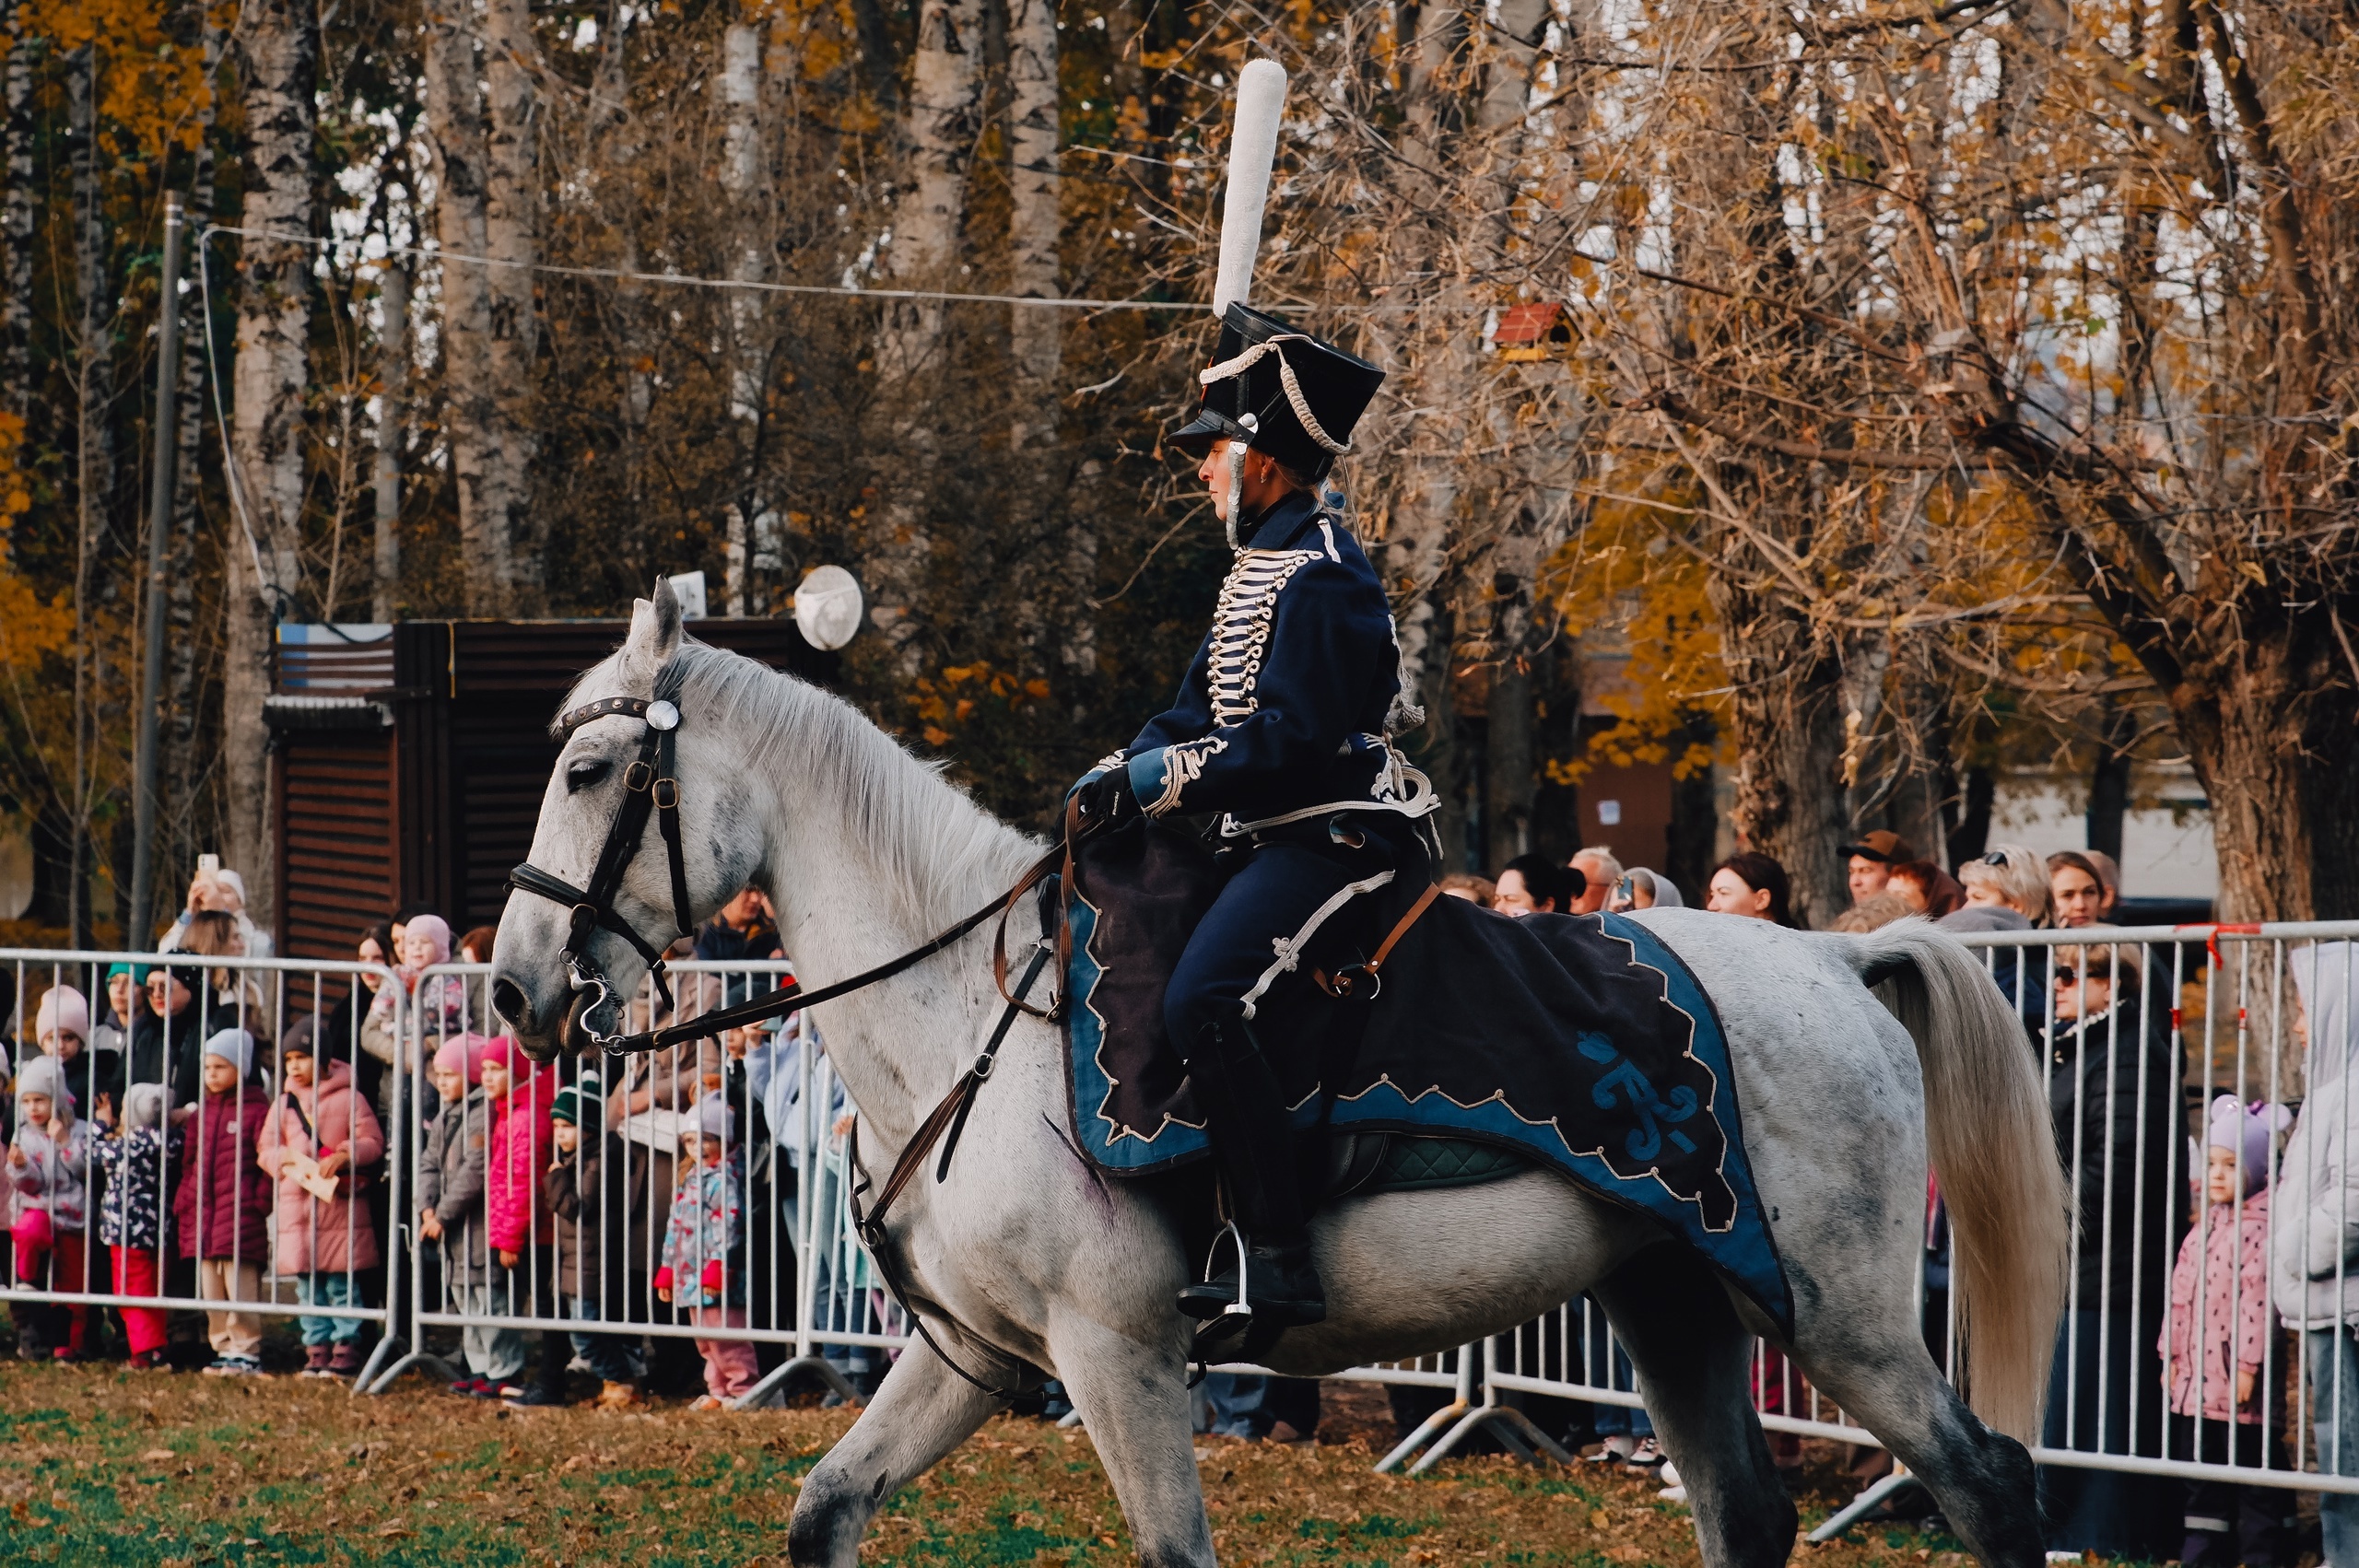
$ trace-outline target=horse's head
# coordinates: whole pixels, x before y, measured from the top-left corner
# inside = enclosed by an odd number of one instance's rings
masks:
[[[544,798],[531,850],[502,915],[493,955],[492,1004],[527,1053],[540,1061],[585,1047],[589,1036],[623,1033],[622,1003],[644,979],[652,957],[679,935],[683,912],[692,929],[744,884],[760,862],[759,837],[740,821],[748,794],[723,755],[730,742],[710,704],[699,705],[689,665],[729,657],[684,641],[681,609],[668,583],[658,580],[652,599],[637,602],[626,643],[576,684],[558,725],[563,745]],[[671,843],[660,808],[672,801],[665,777],[677,780],[678,853],[687,908],[675,908]]]

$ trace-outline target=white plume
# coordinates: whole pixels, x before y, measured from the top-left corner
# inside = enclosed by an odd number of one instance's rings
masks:
[[[1245,65],[1238,76],[1236,114],[1232,131],[1217,273],[1211,308],[1218,317],[1231,301],[1249,303],[1287,83],[1286,71],[1273,60],[1257,58]]]

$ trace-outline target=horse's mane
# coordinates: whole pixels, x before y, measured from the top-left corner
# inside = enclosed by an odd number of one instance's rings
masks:
[[[873,891],[907,905],[905,913],[918,924],[941,923],[947,907],[982,897],[1009,880],[1011,867],[1038,851],[1026,836],[987,813],[941,776],[946,765],[920,759],[841,697],[734,652],[684,638],[676,657],[682,696],[699,722],[722,725],[744,738],[749,768],[770,779],[791,777],[823,797],[811,806],[839,813],[850,835],[876,857],[888,885]],[[620,653],[585,673],[567,700],[569,709],[612,671]]]

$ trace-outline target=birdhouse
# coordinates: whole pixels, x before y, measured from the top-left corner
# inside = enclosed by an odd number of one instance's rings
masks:
[[[1575,340],[1569,311],[1562,302],[1533,302],[1511,306],[1500,311],[1492,342],[1503,362],[1536,362],[1570,357]]]

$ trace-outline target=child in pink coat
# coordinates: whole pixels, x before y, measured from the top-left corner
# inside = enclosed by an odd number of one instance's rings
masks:
[[[2278,1433],[2285,1411],[2265,1380],[2284,1363],[2268,1353],[2278,1328],[2269,1302],[2269,1188],[2271,1139],[2292,1117],[2276,1105],[2244,1106],[2223,1094],[2211,1106],[2197,1223],[2182,1242],[2174,1272],[2163,1346],[2173,1457],[2283,1469],[2286,1463]],[[2203,1480],[2188,1484],[2183,1564],[2249,1564],[2253,1568],[2292,1562],[2291,1492]]]
[[[557,1069],[530,1062],[510,1036],[501,1036],[484,1044],[479,1071],[487,1116],[484,1180],[490,1311],[506,1315],[553,1316],[553,1270],[547,1252],[555,1239],[555,1221],[543,1200],[540,1177],[552,1146],[551,1111],[559,1082]],[[530,1392],[520,1381],[502,1380],[498,1392],[505,1398],[525,1398]],[[544,1331],[544,1357],[555,1353],[552,1340],[570,1344],[561,1336]]]
[[[258,1141],[257,1164],[276,1181],[275,1271],[294,1278],[300,1304],[334,1307],[362,1307],[358,1270],[374,1268],[381,1258],[370,1206],[355,1199],[358,1186],[384,1155],[384,1138],[372,1108],[356,1090],[349,1062],[318,1059],[309,1018],[291,1027],[280,1048],[280,1092],[268,1112]],[[354,1376],[360,1371],[360,1318],[306,1314],[299,1318],[307,1376]],[[332,1181],[332,1197],[322,1198],[315,1189]]]

